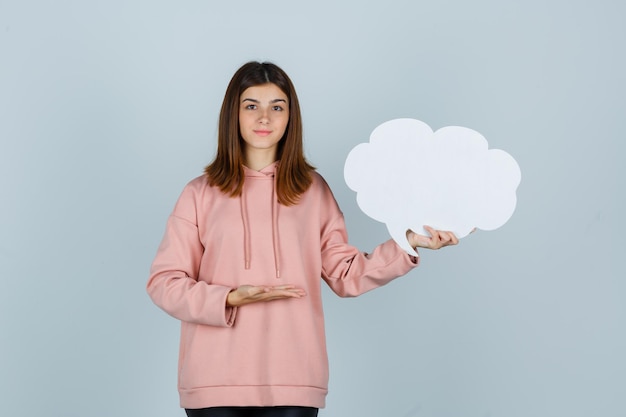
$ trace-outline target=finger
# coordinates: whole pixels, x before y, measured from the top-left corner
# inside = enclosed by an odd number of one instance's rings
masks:
[[[455,245],[458,243],[458,239],[454,233],[449,231],[444,231],[446,232],[441,232],[442,236],[445,236],[445,241],[447,244],[448,245]]]
[[[441,232],[432,228],[432,227],[428,226],[424,226],[424,229],[431,235],[430,240],[430,247],[436,249],[440,248],[442,245],[442,239]]]
[[[412,232],[409,241],[412,247],[430,248],[431,244],[431,237],[422,235]]]
[[[264,294],[258,301],[271,301],[290,298],[301,298],[304,294],[299,293],[290,291],[280,290],[275,290],[270,293]]]
[[[444,231],[439,231],[440,239],[442,242],[443,243],[450,243],[452,240],[452,235],[450,232]]]
[[[453,245],[457,245],[459,242],[459,240],[454,233],[450,233],[451,235],[451,240]]]
[[[441,236],[440,231],[437,230],[429,226],[425,225],[424,228],[430,235],[430,239],[431,247],[437,247],[440,245],[441,241]]]
[[[296,287],[289,289],[285,290],[281,290],[280,289],[281,293],[288,294],[291,296],[293,296],[294,295],[299,297],[302,296],[306,295],[306,292],[301,288],[294,288]]]
[[[295,285],[289,284],[285,284],[287,285],[274,286],[273,289],[285,290],[289,291],[296,290],[302,290],[302,288]]]
[[[435,229],[427,225],[424,225],[423,228],[428,232],[430,236],[433,236],[435,232]]]
[[[288,285],[273,286],[272,289],[277,290],[288,290],[297,288],[294,286],[296,285],[286,284]]]
[[[429,226],[424,225],[424,229],[426,230],[432,235],[433,239],[433,247],[440,248],[445,246],[454,245],[458,244],[459,240],[453,232],[436,230]]]
[[[269,287],[270,288],[272,292],[299,292],[303,291],[303,289],[294,285],[290,284],[286,285],[282,285]]]
[[[306,292],[301,288],[299,288],[293,285],[284,285],[282,286],[278,286],[272,287],[273,291],[274,292],[287,293],[291,294],[295,294],[298,296],[302,296],[306,295]]]

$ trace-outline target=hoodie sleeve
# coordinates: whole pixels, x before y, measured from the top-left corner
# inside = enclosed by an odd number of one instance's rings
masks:
[[[172,316],[183,321],[221,327],[229,327],[234,324],[237,308],[226,307],[226,300],[231,288],[218,285],[212,285],[198,279],[199,268],[204,249],[199,237],[196,216],[195,195],[188,186],[183,192],[167,222],[165,233],[150,270],[150,277],[147,284],[147,292],[155,304]]]
[[[379,245],[370,253],[364,253],[347,243],[347,232],[343,215],[328,187],[326,194],[322,199],[322,213],[327,214],[322,216],[321,243],[322,269],[322,277],[336,294],[342,297],[354,297],[386,284],[396,278],[406,274],[419,264],[419,257],[410,255],[395,242],[391,239]]]

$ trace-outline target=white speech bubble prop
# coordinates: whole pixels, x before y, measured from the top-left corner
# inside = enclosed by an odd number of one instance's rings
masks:
[[[345,162],[344,175],[347,186],[357,193],[357,203],[364,213],[375,220],[385,223],[392,238],[409,253],[415,253],[406,240],[406,229],[412,229],[417,233],[428,235],[422,226],[427,225],[436,229],[452,231],[459,238],[465,237],[475,228],[483,230],[494,230],[505,224],[513,214],[516,204],[516,190],[521,180],[521,171],[516,161],[506,152],[496,149],[488,149],[488,142],[479,132],[463,127],[452,126],[441,128],[435,132],[425,123],[418,120],[405,118],[392,120],[379,125],[371,134],[369,143],[362,143],[353,148]]]

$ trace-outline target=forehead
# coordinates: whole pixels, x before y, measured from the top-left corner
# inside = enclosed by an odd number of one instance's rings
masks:
[[[272,83],[269,83],[250,87],[243,91],[240,97],[241,100],[248,98],[260,100],[267,101],[278,99],[288,100],[287,95],[276,85]]]

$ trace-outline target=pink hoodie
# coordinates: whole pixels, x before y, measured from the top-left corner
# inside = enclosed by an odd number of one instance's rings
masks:
[[[418,264],[417,257],[409,256],[392,239],[380,245],[370,254],[364,254],[348,244],[343,216],[328,186],[319,174],[314,173],[312,186],[301,197],[299,204],[289,207],[278,204],[274,184],[275,163],[259,172],[245,168],[246,177],[241,198],[230,198],[217,188],[209,186],[204,176],[192,180],[184,189],[167,223],[165,235],[152,265],[147,290],[154,303],[181,322],[178,390],[182,408],[198,408],[221,406],[266,406],[291,405],[323,408],[327,394],[328,368],[321,294],[321,278],[341,297],[352,297],[383,285],[409,271]],[[243,284],[258,285],[292,284],[304,289],[308,295],[299,299],[287,299],[232,308],[225,307],[227,295],[233,289]]]

